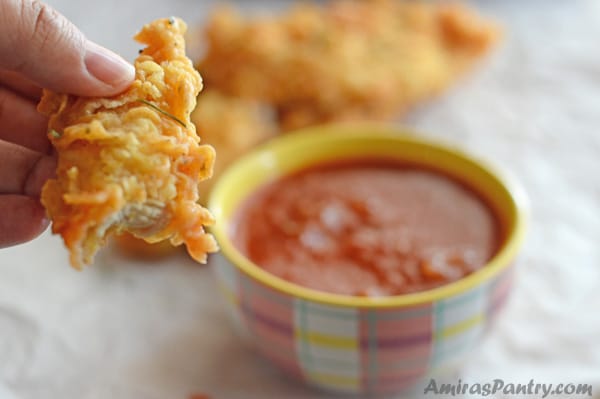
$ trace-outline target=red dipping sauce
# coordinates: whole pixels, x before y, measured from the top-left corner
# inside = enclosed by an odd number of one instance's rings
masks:
[[[337,294],[357,296],[389,296],[427,290],[455,281],[482,267],[497,251],[500,241],[500,229],[494,213],[476,193],[453,179],[434,171],[374,160],[355,160],[351,162],[320,165],[283,178],[264,187],[248,199],[238,212],[232,233],[233,241],[240,251],[261,268],[288,281],[310,288]]]

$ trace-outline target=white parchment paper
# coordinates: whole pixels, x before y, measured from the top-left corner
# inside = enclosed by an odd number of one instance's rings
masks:
[[[519,179],[531,199],[531,222],[527,242],[520,260],[515,292],[498,325],[466,364],[459,378],[466,383],[485,383],[501,377],[508,383],[593,383],[595,397],[600,396],[600,2],[592,0],[486,1],[472,3],[505,26],[505,41],[478,70],[440,98],[416,110],[404,124],[463,147],[495,163]],[[183,255],[150,264],[125,259],[109,248],[101,254],[96,265],[80,273],[69,268],[61,240],[46,233],[31,243],[0,251],[0,399],[187,399],[191,393],[208,393],[214,398],[327,398],[289,380],[258,358],[237,339],[226,320],[209,269],[194,264]],[[195,0],[107,0],[100,2],[53,0],[49,2],[74,21],[91,38],[133,60],[138,46],[127,39],[144,23],[156,17],[179,14],[192,26],[203,20],[212,2]],[[239,1],[246,8],[283,8],[287,1]]]

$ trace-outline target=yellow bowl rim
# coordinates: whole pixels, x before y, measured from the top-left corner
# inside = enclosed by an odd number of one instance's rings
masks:
[[[210,228],[220,246],[221,254],[242,272],[266,286],[287,295],[322,304],[340,307],[363,308],[398,308],[428,304],[463,293],[489,280],[511,265],[523,243],[527,227],[528,201],[523,189],[514,178],[499,170],[491,164],[439,139],[429,139],[409,128],[373,123],[351,124],[353,125],[332,124],[303,129],[277,137],[251,151],[236,161],[225,170],[211,192],[208,203],[208,208],[213,211],[219,208],[220,199],[227,194],[227,182],[245,171],[245,165],[255,163],[262,153],[279,151],[286,147],[319,139],[326,134],[329,140],[335,139],[342,140],[350,138],[357,139],[386,139],[428,146],[444,151],[454,157],[466,159],[489,174],[507,191],[515,209],[514,228],[510,231],[502,248],[488,263],[478,270],[459,280],[430,290],[395,296],[373,297],[348,296],[319,291],[287,281],[265,271],[251,261],[235,248],[226,231],[225,222],[216,221],[215,225]]]

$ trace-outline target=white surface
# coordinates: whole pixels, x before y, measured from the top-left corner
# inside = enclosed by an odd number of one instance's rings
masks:
[[[505,24],[506,36],[503,46],[478,71],[445,96],[412,113],[407,124],[463,146],[501,165],[520,179],[532,202],[532,221],[512,300],[495,329],[463,370],[462,381],[486,383],[498,377],[514,383],[526,383],[533,378],[544,383],[581,382],[594,384],[595,395],[600,394],[600,143],[600,7],[596,1],[495,1],[481,1],[476,5]],[[223,314],[209,270],[181,257],[149,265],[124,260],[110,250],[103,252],[95,266],[79,273],[68,267],[61,240],[46,234],[31,243],[0,251],[0,399],[185,399],[193,392],[209,393],[214,398],[301,398],[324,397],[287,380],[252,354],[235,338]],[[80,1],[52,0],[53,5],[77,23],[89,37],[133,59],[137,45],[127,40],[142,24],[158,16],[181,15],[192,25],[200,21],[211,3],[191,0]],[[244,5],[281,6],[286,2],[244,2]]]

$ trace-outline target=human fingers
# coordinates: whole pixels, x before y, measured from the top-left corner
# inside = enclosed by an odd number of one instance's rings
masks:
[[[39,153],[18,145],[0,140],[0,194],[16,194],[36,197],[40,196],[43,185],[48,178],[54,176],[56,167],[56,162],[55,158]]]
[[[33,0],[2,0],[0,4],[0,67],[21,73],[43,87],[54,91],[85,96],[104,96],[117,94],[125,89],[133,80],[135,72],[133,66],[117,55],[90,41],[68,20],[46,4]]]
[[[0,219],[0,248],[7,247],[29,241],[41,234],[47,227],[49,223],[45,215],[45,211],[38,198],[19,195],[0,195],[0,208],[2,212]]]
[[[2,69],[0,69],[0,84],[6,88],[9,89],[25,98],[29,99],[33,101],[39,102],[42,94],[42,88],[19,73]]]
[[[47,126],[47,118],[36,111],[36,104],[32,101],[22,97],[9,90],[0,87],[0,139],[26,147],[37,152],[46,153],[49,151],[50,145],[49,141],[45,134]]]

